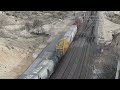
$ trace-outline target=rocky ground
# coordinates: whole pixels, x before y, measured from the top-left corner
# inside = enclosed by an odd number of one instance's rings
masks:
[[[27,68],[35,59],[37,57],[38,53],[40,53],[44,47],[50,43],[53,39],[61,34],[61,33],[66,31],[65,27],[66,28],[69,24],[70,25],[76,15],[80,13],[79,11],[37,11],[1,11],[0,14],[0,78],[2,79],[6,78],[4,79],[18,78],[18,76],[22,74]]]
[[[93,78],[96,79],[115,79],[117,67],[117,65],[120,55],[120,33],[119,35],[120,31],[120,12],[118,11],[100,11],[99,14],[99,20],[100,18],[99,25],[97,35],[97,40],[96,40],[98,44],[98,45],[102,46],[102,47],[101,51],[100,56],[96,57],[96,59],[93,65]]]

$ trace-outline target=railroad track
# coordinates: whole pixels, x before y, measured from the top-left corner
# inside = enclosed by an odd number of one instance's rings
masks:
[[[81,27],[78,31],[75,37],[73,42],[71,44],[67,52],[66,53],[66,54],[59,63],[55,71],[50,78],[51,79],[85,79],[90,78],[90,65],[92,60],[91,56],[92,57],[95,52],[95,50],[94,50],[96,46],[95,41],[94,43],[94,38],[95,22],[94,20],[93,21],[88,19],[88,20],[86,19]],[[86,16],[90,16],[95,15],[98,13],[91,11],[90,13],[90,11],[86,13]],[[93,19],[95,19],[93,18],[95,17],[90,17]]]

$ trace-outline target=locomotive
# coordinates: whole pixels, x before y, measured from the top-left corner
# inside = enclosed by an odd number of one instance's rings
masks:
[[[62,57],[63,57],[68,49],[69,46],[73,40],[76,34],[78,29],[79,29],[81,24],[83,21],[81,17],[79,17],[75,19],[75,23],[74,23],[70,26],[69,27],[66,33],[60,38],[58,42],[55,46],[55,47],[51,49],[52,48],[48,48],[51,50],[45,50],[45,52],[49,52],[48,51],[50,52],[47,54],[41,55],[45,57],[37,57],[37,60],[41,60],[41,62],[37,64],[34,68],[35,69],[31,69],[27,68],[29,69],[28,72],[29,70],[28,74],[27,71],[22,75],[18,78],[21,79],[48,79],[54,71],[55,68],[58,63],[58,62],[61,58]]]

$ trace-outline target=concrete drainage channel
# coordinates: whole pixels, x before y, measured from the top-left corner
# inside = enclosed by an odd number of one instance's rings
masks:
[[[83,18],[78,18],[77,22],[79,23],[74,23],[74,25],[69,26],[69,27],[66,33],[64,33],[59,37],[58,37],[54,40],[45,48],[43,50],[38,56],[36,59],[31,65],[18,79],[49,79],[49,78],[52,74],[54,71],[54,70],[56,67],[62,56],[64,55],[72,41],[73,41],[73,37],[74,38],[78,28],[80,24],[79,20],[80,21],[82,21],[81,19]],[[63,48],[61,49],[65,52],[61,54],[61,53],[56,52],[56,46],[59,45],[60,45],[60,47],[61,47]],[[64,44],[66,44],[66,47],[64,47]],[[61,41],[62,42],[62,46],[61,45]]]

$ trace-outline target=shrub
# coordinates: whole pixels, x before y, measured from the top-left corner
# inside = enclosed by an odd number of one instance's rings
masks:
[[[25,27],[27,31],[31,31],[30,30],[32,27],[33,26],[29,23],[25,23]]]
[[[35,19],[33,23],[33,28],[36,28],[43,25],[43,22],[37,19]]]

